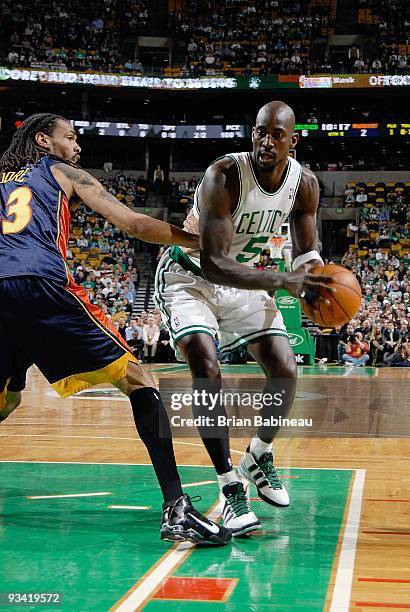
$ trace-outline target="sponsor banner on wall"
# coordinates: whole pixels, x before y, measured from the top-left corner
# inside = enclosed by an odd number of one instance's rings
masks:
[[[244,89],[255,90],[260,89],[299,88],[303,89],[322,88],[360,88],[403,87],[410,86],[410,75],[373,75],[365,74],[343,75],[305,75],[235,76],[212,76],[195,78],[185,77],[166,77],[112,73],[81,72],[64,70],[36,68],[13,68],[0,66],[0,81],[31,82],[60,85],[83,85],[101,87],[176,90],[207,90],[212,89],[227,90]]]

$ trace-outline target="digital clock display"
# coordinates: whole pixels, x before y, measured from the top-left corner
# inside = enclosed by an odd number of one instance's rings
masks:
[[[316,125],[317,130],[307,129],[307,126],[299,126],[303,128],[298,130],[299,125],[294,127],[300,134],[302,138],[307,137],[324,137],[322,136],[333,138],[356,137],[375,137],[380,135],[380,125],[377,123],[324,123]]]
[[[171,139],[229,139],[251,139],[251,127],[237,124],[214,125],[154,124],[115,122],[93,122],[78,120],[71,121],[79,135],[108,136],[140,138]],[[353,123],[329,122],[327,123],[295,124],[295,131],[299,134],[301,139],[312,138],[332,139],[356,137],[360,138],[377,137],[393,137],[410,136],[410,123]]]

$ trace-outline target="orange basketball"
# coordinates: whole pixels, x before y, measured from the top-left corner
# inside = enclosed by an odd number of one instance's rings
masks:
[[[313,274],[330,276],[334,279],[331,285],[337,291],[331,292],[324,289],[319,289],[319,294],[307,292],[305,296],[301,301],[302,309],[306,316],[311,320],[321,326],[330,327],[340,326],[348,322],[355,316],[359,309],[361,304],[361,288],[354,274],[345,268],[334,264],[327,264],[329,265],[315,267],[309,271]],[[331,304],[327,304],[318,299],[318,295],[328,300]]]

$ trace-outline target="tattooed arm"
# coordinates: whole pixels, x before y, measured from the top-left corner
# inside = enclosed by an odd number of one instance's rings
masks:
[[[100,214],[116,226],[128,234],[150,243],[174,245],[179,245],[195,249],[199,248],[198,236],[184,231],[163,221],[133,211],[118,201],[115,197],[105,190],[101,183],[94,177],[82,169],[78,169],[63,163],[59,163],[52,166],[52,172],[57,181],[69,198],[77,198],[84,202],[88,207]]]

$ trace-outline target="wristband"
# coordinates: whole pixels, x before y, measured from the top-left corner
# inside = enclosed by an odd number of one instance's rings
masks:
[[[299,267],[306,264],[312,260],[316,260],[320,261],[323,266],[325,264],[324,263],[320,255],[317,250],[313,250],[311,251],[300,255],[293,260],[292,265],[292,270],[294,270]]]

